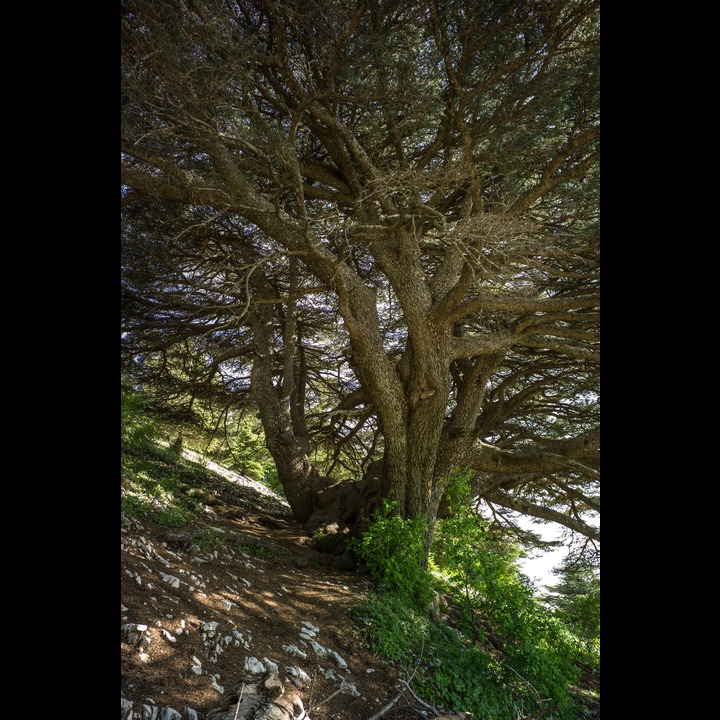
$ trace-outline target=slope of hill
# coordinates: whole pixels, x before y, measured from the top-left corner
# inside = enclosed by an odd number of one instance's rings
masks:
[[[413,672],[412,658],[404,665],[388,663],[373,655],[352,611],[366,597],[372,585],[361,570],[345,568],[344,560],[313,550],[312,540],[292,518],[286,501],[265,486],[217,466],[207,467],[193,492],[197,510],[194,524],[170,528],[156,525],[143,513],[123,512],[121,533],[121,720],[235,720],[243,717],[234,704],[262,673],[274,672],[293,698],[293,708],[284,711],[276,703],[267,718],[310,718],[314,720],[372,720],[385,716],[397,720],[436,717],[446,711],[423,702],[406,684]],[[599,717],[599,705],[590,715],[591,702],[585,717]]]
[[[281,678],[294,681],[306,712],[314,719],[331,718],[341,720],[371,717],[398,694],[399,669],[374,658],[352,625],[351,610],[366,594],[370,586],[363,574],[340,570],[325,564],[332,559],[308,547],[309,538],[291,518],[287,503],[263,485],[218,468],[204,479],[202,519],[190,528],[159,528],[147,520],[124,516],[121,531],[121,690],[128,718],[139,717],[142,706],[174,709],[182,718],[204,717],[249,670],[277,666]]]

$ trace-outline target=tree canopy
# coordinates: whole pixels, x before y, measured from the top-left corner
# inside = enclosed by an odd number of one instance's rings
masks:
[[[380,467],[380,496],[394,499],[403,517],[435,519],[442,510],[447,478],[460,469],[471,473],[474,495],[498,515],[507,510],[558,523],[592,542],[599,540],[599,9],[598,0],[167,0],[121,1],[121,154],[123,359],[132,375],[178,396],[201,399],[227,411],[256,411],[296,519],[307,521],[332,483]]]

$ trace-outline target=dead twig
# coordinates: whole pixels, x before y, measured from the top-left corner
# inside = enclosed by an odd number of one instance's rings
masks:
[[[530,715],[524,716],[518,720],[537,720],[548,713],[553,711],[559,708],[559,703],[547,708],[539,711]]]
[[[401,697],[401,694],[399,694],[394,698],[390,702],[374,715],[367,720],[377,720],[387,713],[398,701]]]
[[[337,695],[345,690],[350,685],[345,681],[343,681],[340,687],[334,692],[322,701],[313,707],[313,710],[317,709]]]
[[[236,708],[235,716],[234,720],[237,720],[238,715],[242,698],[244,691],[244,687],[245,683],[243,682],[241,687],[241,691],[238,700]]]
[[[399,681],[405,686],[407,690],[413,697],[416,701],[430,711],[436,716],[440,714],[438,710],[433,705],[429,704],[423,700],[413,691],[408,683],[405,680],[401,679]]]
[[[312,712],[314,707],[313,704],[314,693],[316,676],[317,676],[317,669],[314,669],[309,695],[309,712]]]

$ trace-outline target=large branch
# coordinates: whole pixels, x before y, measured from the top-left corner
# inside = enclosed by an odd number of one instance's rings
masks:
[[[526,515],[539,518],[557,523],[586,537],[600,541],[600,530],[578,519],[557,511],[536,504],[524,499],[514,497],[497,488],[486,492],[482,496],[486,501],[493,502]]]
[[[567,454],[561,454],[562,448],[556,445],[555,452],[539,450],[518,450],[502,449],[487,443],[479,442],[474,449],[472,457],[472,467],[476,470],[493,473],[536,473],[548,474],[561,471],[575,472],[595,480],[599,480],[599,471],[575,459]],[[577,447],[573,443],[572,448]]]
[[[453,321],[483,310],[522,313],[547,312],[555,312],[585,309],[591,309],[599,307],[600,301],[599,294],[594,294],[575,296],[559,296],[548,298],[537,298],[504,296],[488,293],[482,293],[457,305],[448,317]]]
[[[221,209],[231,208],[231,199],[225,191],[211,186],[195,176],[182,185],[176,180],[121,164],[121,183],[146,196],[192,204],[207,205]]]

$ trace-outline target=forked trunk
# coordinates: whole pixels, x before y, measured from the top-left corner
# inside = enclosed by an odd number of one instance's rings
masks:
[[[295,393],[292,387],[294,370],[292,363],[286,363],[285,384],[278,388],[273,381],[273,354],[272,309],[266,309],[256,314],[254,321],[254,341],[256,355],[251,374],[251,390],[258,407],[268,449],[276,465],[278,476],[295,519],[302,523],[308,520],[314,508],[313,498],[331,482],[319,474],[309,458],[310,445],[308,433],[301,426],[304,422],[300,413],[292,413],[291,407]]]

